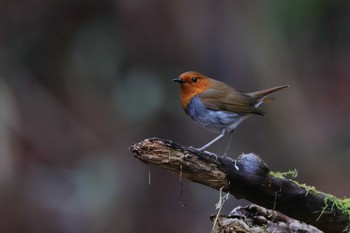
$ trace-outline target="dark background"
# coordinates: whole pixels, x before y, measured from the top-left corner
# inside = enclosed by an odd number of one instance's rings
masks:
[[[231,149],[232,158],[244,152],[256,152],[267,162],[272,170],[285,171],[296,168],[299,172],[298,180],[340,197],[348,196],[350,192],[349,171],[350,155],[350,63],[350,4],[345,1],[300,0],[290,1],[223,1],[111,0],[1,0],[0,8],[0,232],[50,233],[175,232],[209,232],[212,226],[208,216],[216,212],[214,205],[219,197],[218,191],[185,181],[182,199],[184,207],[178,202],[181,188],[178,175],[147,166],[136,160],[128,150],[130,145],[144,138],[154,136],[170,139],[185,145],[201,146],[216,136],[194,124],[183,112],[178,96],[179,88],[171,80],[186,70],[196,70],[247,92],[289,83],[290,88],[275,94],[276,101],[263,107],[266,117],[253,116],[241,125],[234,134]],[[231,197],[224,207],[223,214],[238,205],[247,204]],[[226,141],[222,140],[209,149],[221,155]],[[150,169],[151,185],[147,184]]]

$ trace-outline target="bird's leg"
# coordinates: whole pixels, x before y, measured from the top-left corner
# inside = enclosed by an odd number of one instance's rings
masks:
[[[228,133],[229,135],[228,143],[224,153],[222,157],[223,158],[227,156],[228,154],[229,149],[231,140],[232,138],[232,134],[234,130],[233,130]],[[233,160],[234,162],[234,166],[237,171],[239,170],[239,167],[237,165],[237,160]]]
[[[226,147],[225,151],[223,155],[223,157],[227,156],[228,154],[229,149],[232,136],[233,130],[229,132],[229,136],[228,143]]]
[[[219,135],[211,141],[206,144],[200,148],[199,148],[196,150],[202,151],[209,147],[210,146],[224,136],[226,132],[225,130],[222,130],[221,134]]]
[[[224,157],[228,155],[228,153],[229,149],[232,136],[233,130],[229,132],[229,137],[227,146],[224,153],[222,157]],[[239,170],[239,167],[237,165],[237,160],[234,160],[234,166],[236,170]]]

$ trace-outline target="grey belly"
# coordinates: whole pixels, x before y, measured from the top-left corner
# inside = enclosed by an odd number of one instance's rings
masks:
[[[196,96],[191,102],[186,111],[187,115],[195,122],[201,126],[211,131],[216,132],[220,132],[224,129],[227,129],[227,131],[230,131],[237,127],[240,122],[246,118],[246,116],[234,113],[221,111],[217,111],[211,110],[207,108],[199,101]]]

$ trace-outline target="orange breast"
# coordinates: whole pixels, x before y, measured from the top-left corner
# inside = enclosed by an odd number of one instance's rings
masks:
[[[203,92],[209,88],[211,84],[211,80],[208,78],[206,79],[202,79],[197,83],[183,83],[180,88],[180,96],[182,105],[184,109],[186,109],[191,101],[193,97]]]

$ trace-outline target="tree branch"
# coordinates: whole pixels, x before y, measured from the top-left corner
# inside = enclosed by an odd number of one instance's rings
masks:
[[[212,233],[223,233],[221,232],[230,233],[235,233],[240,232],[240,233],[263,232],[292,232],[315,233],[321,233],[324,232],[312,226],[307,224],[291,218],[277,211],[270,210],[260,206],[253,204],[251,204],[245,207],[237,207],[230,212],[229,216],[219,215],[217,223]],[[212,215],[211,220],[213,221],[218,216]]]
[[[349,217],[350,210],[349,203],[344,200],[338,199],[333,196],[299,184],[292,180],[281,177],[272,176],[267,165],[256,155],[251,153],[241,155],[237,161],[227,157],[223,158],[208,152],[201,152],[191,148],[179,145],[171,141],[157,138],[149,138],[133,145],[130,148],[136,158],[146,163],[155,165],[178,173],[190,180],[210,187],[218,190],[223,187],[223,192],[228,192],[233,195],[238,199],[243,198],[261,206],[279,211],[293,218],[303,221],[316,227],[326,232],[341,232],[349,229],[350,222]],[[235,169],[235,162],[239,169]]]

